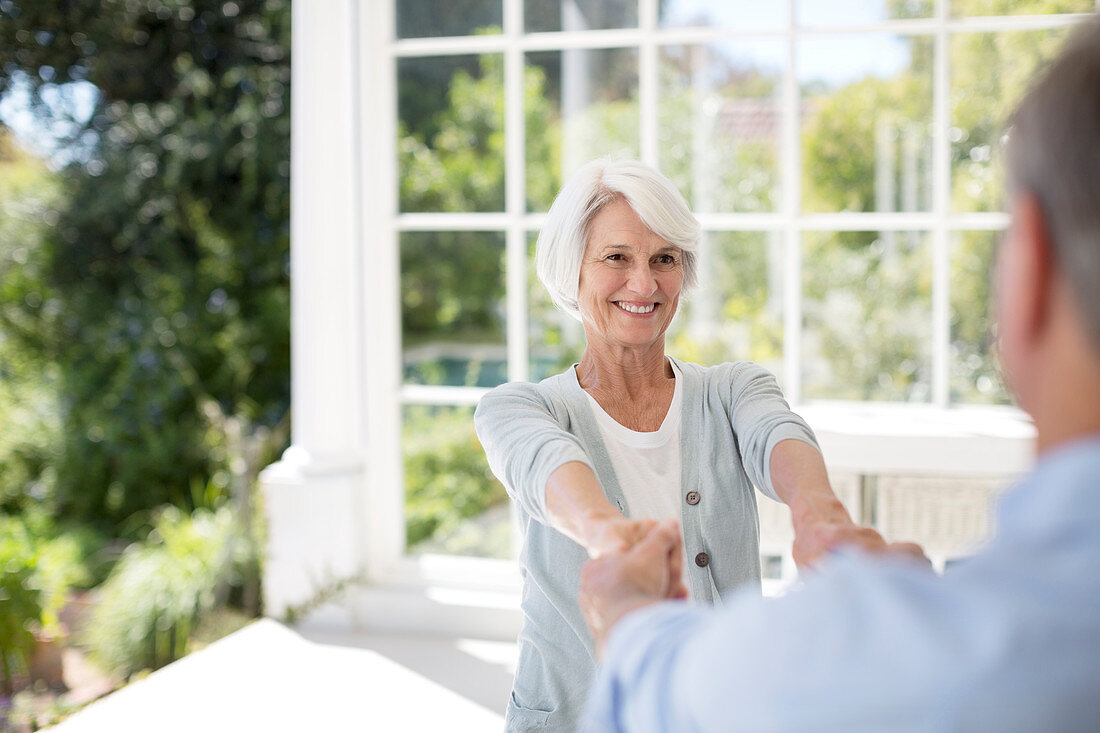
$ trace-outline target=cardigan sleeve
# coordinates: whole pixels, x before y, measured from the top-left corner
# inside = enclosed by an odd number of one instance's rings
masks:
[[[738,362],[731,365],[730,379],[724,381],[731,389],[725,405],[740,448],[742,462],[747,474],[757,489],[779,502],[770,477],[770,457],[775,446],[784,440],[795,439],[805,442],[820,450],[813,431],[805,421],[790,409],[773,374],[753,362]]]
[[[481,398],[474,415],[475,428],[493,473],[501,481],[509,495],[518,505],[539,522],[549,524],[545,498],[545,487],[551,473],[565,463],[576,461],[593,466],[579,439],[565,429],[536,385],[516,382],[496,387]]]

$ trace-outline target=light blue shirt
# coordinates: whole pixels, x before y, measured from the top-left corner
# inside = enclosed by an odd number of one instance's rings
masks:
[[[798,589],[779,599],[739,596],[720,610],[668,602],[629,615],[614,629],[588,706],[585,731],[815,731],[946,731],[1005,732],[1100,731],[1100,440],[1099,436],[1046,453],[1032,474],[1005,495],[997,508],[997,537],[975,556],[950,568],[942,577],[900,559],[875,559],[851,550],[839,551]]]

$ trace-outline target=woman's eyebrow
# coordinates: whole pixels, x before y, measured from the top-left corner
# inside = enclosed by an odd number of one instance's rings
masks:
[[[615,250],[631,250],[635,248],[632,244],[625,242],[611,242],[598,245],[602,251]],[[653,252],[654,255],[671,253],[676,254],[681,253],[681,248],[675,245],[669,244],[659,248]]]

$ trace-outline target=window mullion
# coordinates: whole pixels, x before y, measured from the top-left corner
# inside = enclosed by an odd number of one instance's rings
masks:
[[[931,380],[933,405],[946,407],[950,399],[949,379],[950,311],[950,236],[947,219],[950,202],[950,145],[948,134],[950,123],[950,39],[947,29],[949,0],[941,0],[937,8],[939,24],[934,43],[933,110],[933,200],[934,228],[932,234],[932,371]]]
[[[784,72],[783,83],[781,160],[783,230],[786,245],[783,300],[784,306],[783,351],[784,375],[784,389],[790,403],[795,404],[801,403],[802,319],[802,239],[798,219],[801,206],[801,159],[799,133],[799,94],[796,65],[796,37],[795,26],[796,0],[788,0],[787,62]]]
[[[656,40],[657,15],[658,11],[656,0],[639,0],[639,23],[642,35],[639,51],[639,105],[640,122],[639,126],[640,144],[640,152],[642,161],[654,167],[659,167],[658,142],[658,52]]]

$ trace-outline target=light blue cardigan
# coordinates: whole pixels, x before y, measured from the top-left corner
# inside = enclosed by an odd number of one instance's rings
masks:
[[[538,383],[505,383],[482,397],[475,414],[475,425],[493,473],[500,479],[517,506],[523,542],[519,561],[523,583],[521,607],[525,617],[519,639],[519,661],[506,716],[507,731],[574,731],[595,671],[594,647],[577,602],[580,568],[588,558],[585,550],[550,526],[544,497],[548,475],[566,462],[579,461],[592,468],[610,501],[629,517],[630,511],[617,480],[592,411],[579,384],[574,368]],[[683,531],[688,559],[705,552],[710,560],[704,567],[690,561],[684,575],[694,598],[710,602],[748,583],[760,587],[758,514],[753,486],[774,499],[769,468],[771,450],[782,440],[793,438],[817,445],[810,427],[789,409],[772,374],[752,362],[734,362],[708,368],[674,360],[682,373],[681,491],[699,493],[697,505],[681,499]]]

